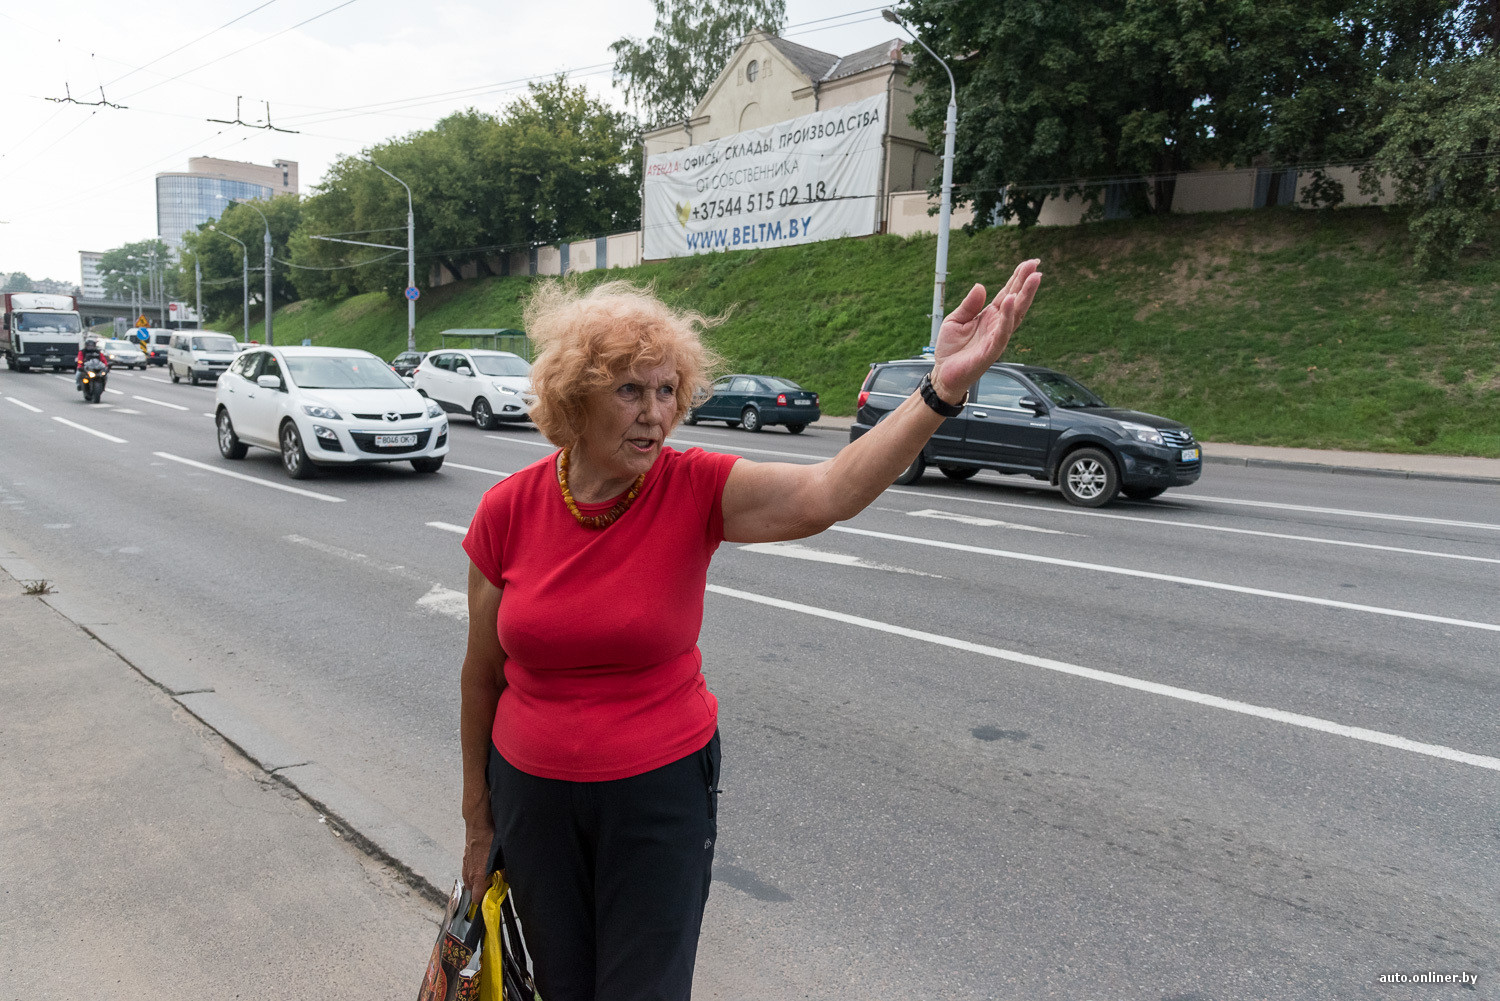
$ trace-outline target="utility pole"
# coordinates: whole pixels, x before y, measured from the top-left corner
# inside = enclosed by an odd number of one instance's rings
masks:
[[[201,327],[202,321],[201,290],[201,265],[198,254],[194,253],[195,277],[195,316],[197,316],[197,322]]]
[[[264,300],[265,322],[265,345],[274,345],[272,327],[273,320],[272,285],[272,243],[268,220],[260,209],[251,202],[237,200],[236,203],[245,205],[253,209],[262,218],[265,229],[263,242],[264,256]]]
[[[929,55],[945,69],[950,81],[950,100],[947,107],[945,126],[945,145],[943,159],[942,200],[940,208],[935,275],[929,346],[935,347],[944,316],[944,299],[948,257],[952,199],[952,179],[956,132],[956,85],[951,69],[892,9],[883,9],[880,14],[884,19],[905,29]]]

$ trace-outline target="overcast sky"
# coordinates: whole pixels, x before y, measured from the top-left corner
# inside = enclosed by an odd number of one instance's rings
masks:
[[[79,282],[78,250],[103,250],[155,234],[154,174],[185,170],[190,156],[209,155],[264,164],[279,157],[298,161],[303,192],[315,185],[332,158],[429,125],[449,112],[470,106],[495,111],[523,89],[526,78],[568,70],[594,92],[623,107],[623,99],[611,85],[609,44],[623,35],[649,36],[655,15],[649,0],[555,0],[529,3],[441,0],[421,6],[396,0],[175,0],[38,0],[29,4],[6,2],[0,10],[0,48],[5,53],[0,102],[0,272],[21,270],[33,277]],[[895,36],[896,28],[880,19],[872,0],[788,0],[788,38],[841,55]],[[236,95],[243,95],[243,121],[261,123],[269,100],[272,122],[299,135],[209,123],[208,118],[234,119]],[[50,103],[46,96],[98,101],[102,84],[106,98],[127,110]]]

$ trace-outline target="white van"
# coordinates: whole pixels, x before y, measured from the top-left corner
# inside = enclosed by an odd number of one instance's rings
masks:
[[[239,353],[238,344],[231,335],[216,332],[194,329],[173,332],[169,346],[167,360],[168,373],[173,383],[187,377],[194,386],[204,379],[216,380],[235,360]]]

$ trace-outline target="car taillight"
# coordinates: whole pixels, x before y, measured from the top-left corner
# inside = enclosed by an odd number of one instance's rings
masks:
[[[866,405],[870,394],[868,390],[862,390],[859,394],[857,400],[857,406],[862,408]]]
[[[782,394],[778,394],[776,402],[778,406],[787,406],[787,397],[784,393]]]
[[[413,368],[411,375],[414,377],[420,372],[420,368]]]

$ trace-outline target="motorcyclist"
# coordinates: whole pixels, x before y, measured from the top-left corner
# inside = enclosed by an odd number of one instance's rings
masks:
[[[84,342],[77,356],[76,365],[75,389],[81,389],[82,385],[84,366],[89,360],[98,360],[103,363],[107,372],[109,365],[109,360],[100,349],[99,342],[95,337],[88,337]]]

